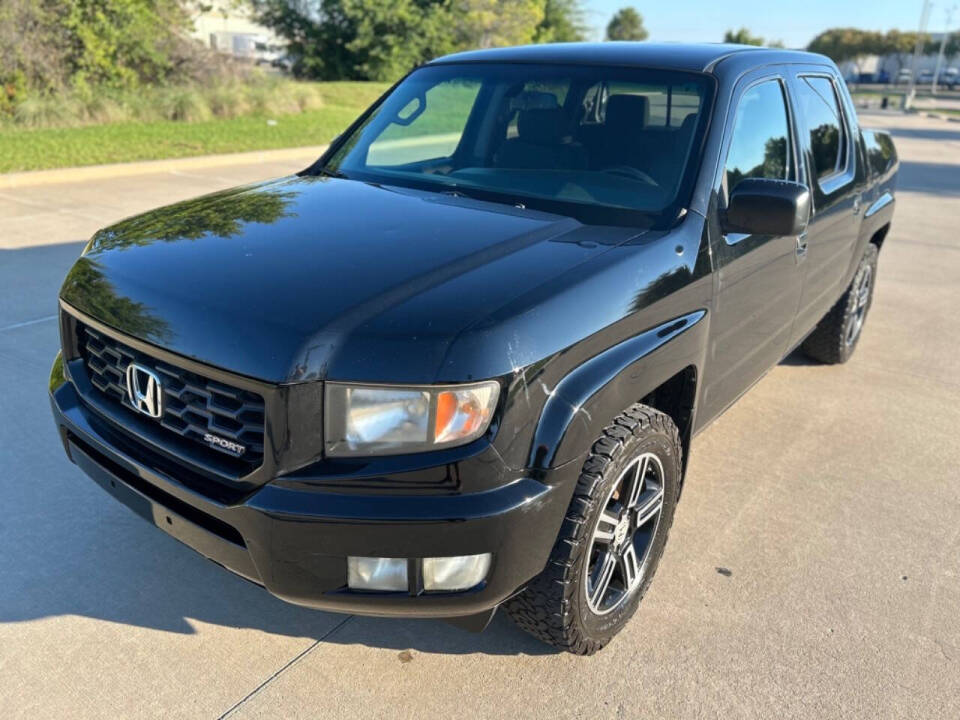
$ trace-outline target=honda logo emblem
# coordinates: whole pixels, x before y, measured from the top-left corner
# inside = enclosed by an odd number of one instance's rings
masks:
[[[162,386],[159,378],[155,372],[132,361],[128,366],[126,372],[126,380],[128,399],[133,408],[139,412],[153,418],[161,418],[163,411]]]

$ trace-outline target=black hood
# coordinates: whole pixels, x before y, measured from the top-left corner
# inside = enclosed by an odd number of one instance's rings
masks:
[[[96,234],[66,279],[61,296],[69,304],[124,333],[222,369],[273,382],[296,382],[323,378],[396,382],[434,382],[452,345],[462,333],[517,296],[637,235],[637,228],[586,227],[569,218],[458,197],[321,177],[295,177],[231,190],[166,207],[121,222]],[[505,346],[503,367],[514,365]],[[446,367],[443,376],[457,376],[457,369]]]

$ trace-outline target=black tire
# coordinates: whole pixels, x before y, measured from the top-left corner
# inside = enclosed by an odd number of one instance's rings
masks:
[[[682,451],[678,431],[670,417],[646,405],[634,404],[617,417],[596,440],[582,468],[572,500],[544,571],[530,582],[524,591],[506,603],[506,610],[519,627],[554,647],[579,655],[591,655],[605,646],[627,623],[636,610],[651,581],[661,557],[674,516],[681,476]],[[627,583],[627,570],[618,561],[603,591],[599,574],[594,588],[587,572],[602,564],[600,558],[622,548],[633,548],[633,579]],[[615,524],[608,520],[621,495],[632,495],[620,510],[631,519]],[[658,483],[661,494],[659,516],[640,523],[641,513],[654,505]],[[614,529],[608,545],[596,539],[602,514],[606,528]],[[629,469],[634,475],[637,504],[632,504],[633,490],[626,492]],[[637,527],[619,538],[622,523]],[[606,599],[609,592],[609,609],[599,606]],[[639,557],[639,543],[643,542],[643,557]],[[588,590],[595,592],[592,598],[587,597]]]
[[[827,364],[841,364],[847,362],[852,355],[862,334],[862,330],[872,302],[873,292],[877,276],[878,248],[872,243],[868,243],[863,256],[849,287],[833,307],[820,321],[814,330],[803,343],[801,348],[808,357]]]

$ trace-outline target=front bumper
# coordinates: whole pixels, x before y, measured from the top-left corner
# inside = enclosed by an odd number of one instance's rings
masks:
[[[397,495],[342,493],[269,482],[234,504],[222,504],[179,483],[169,464],[152,463],[149,453],[136,453],[112,425],[85,406],[72,383],[65,379],[50,386],[53,415],[70,459],[113,496],[159,528],[220,565],[260,585],[283,600],[320,609],[370,615],[455,618],[486,613],[513,594],[544,568],[573,491],[579,469],[571,463],[540,478],[523,477],[485,492],[436,495]],[[465,592],[426,593],[419,586],[418,558],[492,553],[493,559],[486,581]],[[346,589],[347,556],[409,558],[411,589],[405,593],[354,592]]]

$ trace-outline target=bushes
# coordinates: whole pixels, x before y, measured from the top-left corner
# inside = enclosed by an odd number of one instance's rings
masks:
[[[248,78],[250,70],[187,36],[192,23],[189,13],[203,3],[184,0],[0,0],[0,120],[16,117],[31,125],[72,124],[87,122],[94,117],[117,117],[117,104],[128,107],[126,100],[112,105],[99,103],[105,92],[121,92],[164,85],[209,87]],[[188,118],[209,116],[204,103],[182,89],[173,92],[167,103],[174,106],[173,115]],[[78,113],[71,106],[77,101],[84,107]],[[56,96],[68,107],[61,107],[51,97]]]
[[[158,106],[161,113],[165,119],[184,122],[197,122],[210,119],[212,115],[209,103],[206,98],[196,89],[191,87],[174,87],[165,90],[160,94]]]
[[[72,89],[82,93],[85,89],[104,86],[127,88],[185,78],[192,67],[188,60],[196,54],[195,42],[185,37],[191,23],[186,4],[180,0],[1,0],[0,5],[0,85],[4,86],[8,104],[16,104],[19,95]]]
[[[130,90],[107,87],[89,88],[61,93],[32,94],[20,99],[2,125],[33,128],[74,127],[95,124],[104,124],[139,121],[148,122],[163,120],[198,122],[216,118],[230,118],[252,115],[268,117],[288,115],[323,107],[325,93],[329,91],[333,104],[338,104],[345,89],[336,86],[326,87],[321,84],[256,77],[247,82],[231,81],[215,85],[188,84]]]

